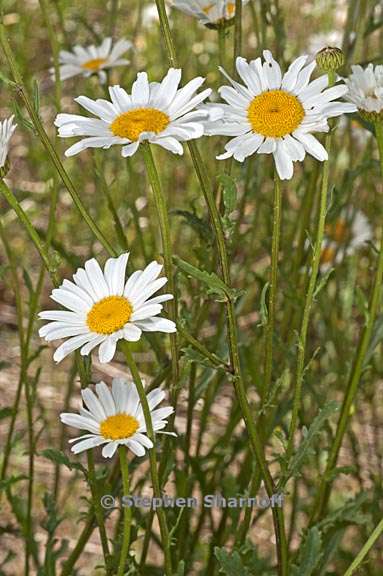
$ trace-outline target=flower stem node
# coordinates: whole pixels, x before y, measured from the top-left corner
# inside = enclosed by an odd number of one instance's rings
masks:
[[[340,48],[336,47],[325,47],[318,52],[316,56],[316,63],[323,71],[328,72],[335,72],[343,66],[345,62],[345,57],[343,52]]]

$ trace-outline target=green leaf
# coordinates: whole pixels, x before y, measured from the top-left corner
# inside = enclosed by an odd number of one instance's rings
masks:
[[[237,190],[236,183],[233,177],[227,174],[222,173],[217,176],[217,180],[221,185],[223,189],[223,199],[225,210],[225,215],[229,216],[235,209],[237,201]]]
[[[204,270],[200,270],[177,256],[174,256],[173,258],[178,268],[187,275],[192,277],[204,284],[208,287],[208,294],[213,294],[218,296],[218,301],[226,301],[231,300],[235,301],[239,294],[237,291],[229,287],[214,273],[210,273]]]
[[[197,350],[191,345],[183,349],[183,354],[184,358],[190,362],[194,362],[207,368],[216,370],[220,370],[220,369],[224,370],[223,361],[221,366],[212,362],[209,358],[205,356]]]
[[[285,477],[282,479],[281,486],[284,487],[289,478],[299,475],[304,464],[307,458],[313,454],[313,445],[321,432],[326,422],[333,414],[339,410],[339,403],[332,401],[325,405],[314,419],[310,427],[304,435],[304,439],[301,443],[297,450],[293,455],[288,465]]]
[[[21,475],[17,476],[12,476],[3,480],[0,481],[0,492],[4,490],[8,490],[12,485],[17,483],[23,480],[27,480],[29,478],[28,477],[24,475]]]
[[[230,554],[225,548],[221,548],[215,547],[214,552],[217,559],[220,565],[221,572],[229,576],[251,576],[247,570],[243,565],[239,553],[236,551],[234,551]]]
[[[316,286],[313,297],[315,298],[326,285],[328,281],[330,276],[333,272],[335,268],[330,268],[320,279]]]
[[[13,408],[8,406],[6,406],[1,408],[0,409],[0,420],[4,419],[8,417],[12,416],[13,412]]]
[[[223,202],[225,210],[222,219],[223,226],[226,233],[229,238],[232,233],[234,228],[234,224],[232,220],[231,216],[234,211],[236,207],[237,199],[237,189],[235,181],[230,175],[226,174],[220,174],[216,177],[218,181],[222,187],[223,191]]]
[[[261,414],[266,412],[275,405],[275,400],[280,389],[285,390],[289,388],[291,379],[291,375],[290,371],[287,367],[281,375],[272,385],[263,404],[263,405],[259,412]]]
[[[266,301],[268,289],[269,289],[270,283],[266,282],[262,288],[260,306],[260,317],[261,321],[258,326],[266,326],[268,322],[268,309]]]
[[[70,470],[78,470],[82,472],[86,475],[87,471],[80,463],[72,461],[62,452],[53,448],[49,448],[42,451],[41,454],[44,457],[57,464],[66,466]]]
[[[292,570],[292,576],[311,576],[318,565],[322,557],[322,537],[320,532],[316,526],[315,526],[309,530],[302,546],[301,544],[297,565],[293,565]]]
[[[342,506],[332,512],[317,525],[322,531],[326,531],[332,528],[352,524],[365,524],[369,522],[369,517],[361,512],[361,508],[368,500],[370,496],[366,493],[360,493],[354,498],[349,500]]]
[[[213,237],[212,231],[209,223],[197,216],[195,212],[184,210],[176,209],[178,210],[172,210],[171,213],[183,217],[185,221],[200,237],[204,242],[212,243]]]

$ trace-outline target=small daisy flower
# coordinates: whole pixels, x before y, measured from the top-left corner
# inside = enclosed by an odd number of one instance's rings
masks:
[[[383,121],[383,65],[377,65],[375,68],[371,63],[364,69],[359,65],[352,66],[352,74],[345,81],[349,90],[347,97],[349,101],[355,104],[360,114],[370,121]]]
[[[137,75],[137,80],[133,83],[131,95],[119,86],[109,87],[111,102],[103,99],[93,100],[84,96],[76,98],[77,102],[88,111],[96,115],[97,119],[69,114],[59,114],[55,121],[60,137],[86,136],[66,151],[66,156],[72,156],[89,147],[107,149],[116,144],[122,146],[122,157],[130,157],[136,152],[141,142],[146,141],[159,145],[176,154],[183,154],[182,142],[201,137],[204,133],[203,121],[209,118],[209,111],[194,109],[210,95],[212,89],[207,89],[198,94],[194,94],[204,82],[204,78],[198,77],[192,80],[182,88],[178,89],[181,79],[181,69],[170,69],[161,83],[149,82],[147,74],[143,71]]]
[[[335,101],[347,93],[347,87],[343,84],[328,88],[328,78],[325,74],[310,83],[310,77],[316,65],[315,61],[307,64],[308,56],[301,56],[294,61],[283,77],[278,63],[274,60],[270,51],[264,50],[264,62],[259,58],[248,63],[244,58],[238,57],[236,63],[237,70],[245,86],[231,79],[225,72],[221,70],[231,83],[231,87],[227,86],[221,87],[219,91],[226,104],[221,104],[223,119],[206,123],[206,134],[234,136],[225,146],[226,152],[217,158],[224,159],[232,157],[241,162],[253,154],[273,154],[278,174],[282,180],[291,179],[293,175],[293,162],[302,161],[307,152],[320,161],[327,160],[328,156],[325,148],[310,132],[327,132],[329,127],[327,122],[328,118],[355,111],[354,104]]]
[[[74,350],[80,349],[81,355],[88,355],[95,347],[99,346],[99,359],[101,363],[110,362],[115,354],[117,342],[121,339],[132,342],[139,340],[143,331],[171,333],[177,331],[174,322],[158,316],[163,308],[162,303],[172,299],[172,294],[162,294],[152,298],[153,294],[163,287],[167,281],[166,277],[157,278],[163,267],[154,260],[145,269],[136,271],[125,281],[125,273],[129,254],[125,253],[117,258],[108,258],[103,272],[95,259],[88,260],[83,268],[79,268],[73,276],[74,283],[65,279],[61,287],[52,291],[51,298],[69,310],[42,311],[38,314],[41,319],[51,321],[39,330],[39,335],[49,341],[68,338],[55,352],[54,361],[59,362]]]
[[[4,172],[9,150],[10,140],[16,128],[16,124],[13,124],[14,117],[13,115],[0,123],[0,170]]]
[[[330,267],[341,262],[345,256],[353,254],[359,248],[363,247],[368,241],[372,240],[373,234],[372,228],[367,218],[361,211],[357,211],[353,214],[347,209],[341,211],[337,219],[333,222],[326,223],[325,234],[325,239],[321,254],[320,267],[322,273],[327,271]]]
[[[79,414],[71,413],[60,413],[60,419],[64,424],[89,432],[84,435],[70,440],[70,443],[74,443],[70,450],[76,454],[103,445],[102,456],[111,459],[119,445],[126,445],[136,456],[145,456],[145,450],[153,447],[152,441],[147,437],[145,419],[136,386],[122,378],[113,378],[111,390],[103,381],[95,385],[96,394],[89,387],[81,391],[83,401],[86,407],[80,407]],[[166,418],[174,412],[173,407],[154,408],[165,398],[164,390],[157,388],[148,393],[147,398],[154,432],[177,436],[173,433],[167,432],[161,432],[167,424]]]
[[[112,46],[112,38],[109,37],[104,39],[101,45],[97,47],[93,45],[86,47],[76,45],[71,52],[63,50],[59,52],[60,72],[61,81],[80,75],[87,77],[97,73],[101,83],[105,83],[107,76],[105,70],[117,66],[129,64],[129,60],[120,57],[132,47],[132,43],[122,38]],[[54,72],[51,68],[52,77],[54,78]]]
[[[234,18],[235,14],[235,1],[221,0],[175,0],[172,6],[187,14],[196,17],[203,25],[211,25],[215,26],[224,24]],[[246,4],[249,0],[243,0],[242,3]]]

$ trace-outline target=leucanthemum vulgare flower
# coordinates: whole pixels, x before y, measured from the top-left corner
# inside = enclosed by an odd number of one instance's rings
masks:
[[[352,73],[345,81],[349,90],[347,97],[348,100],[355,104],[361,115],[371,122],[383,122],[383,65],[374,66],[371,63],[364,69],[359,65],[352,66]]]
[[[128,94],[122,87],[114,86],[109,88],[111,102],[103,99],[93,100],[84,96],[76,98],[77,102],[88,111],[96,115],[98,119],[69,114],[59,114],[55,121],[60,137],[86,136],[66,151],[66,156],[72,156],[89,147],[106,149],[115,144],[122,145],[122,157],[132,156],[136,152],[141,142],[147,141],[160,146],[176,154],[183,154],[182,142],[201,137],[204,133],[204,121],[209,118],[209,111],[195,108],[211,94],[211,89],[207,89],[198,94],[196,92],[204,82],[204,78],[198,77],[190,81],[182,88],[178,89],[181,79],[181,69],[170,69],[161,83],[149,82],[146,72],[139,73],[132,87],[132,93]]]
[[[327,271],[331,267],[342,262],[345,256],[353,254],[358,249],[366,245],[368,241],[372,240],[373,234],[372,228],[366,216],[360,211],[352,211],[346,208],[342,210],[336,219],[327,223],[325,229],[325,238],[322,250],[320,264],[320,269],[322,273]]]
[[[187,14],[196,17],[203,24],[216,26],[224,23],[234,18],[235,14],[235,0],[230,1],[228,0],[174,0],[173,6]],[[249,0],[243,0],[242,3],[246,4]]]
[[[219,91],[226,104],[214,104],[222,108],[223,116],[221,120],[207,123],[206,134],[234,136],[225,146],[226,152],[217,158],[222,159],[232,157],[241,162],[253,154],[273,154],[278,174],[281,179],[291,179],[293,175],[293,163],[304,159],[306,152],[321,161],[327,160],[328,156],[324,147],[310,132],[328,132],[328,118],[355,111],[354,104],[335,101],[347,93],[347,87],[343,84],[328,88],[328,76],[324,75],[310,82],[310,77],[316,65],[315,61],[307,64],[308,56],[302,56],[294,60],[283,77],[278,63],[274,60],[270,51],[264,50],[264,62],[259,58],[248,62],[242,57],[237,57],[236,68],[245,86],[233,80],[222,70],[232,86],[222,86]]]
[[[90,388],[82,389],[82,398],[86,408],[80,407],[79,414],[71,413],[61,413],[60,418],[64,424],[89,432],[84,435],[69,441],[74,444],[71,449],[75,454],[103,445],[102,455],[106,458],[111,458],[119,445],[126,445],[136,456],[145,456],[145,449],[153,448],[153,444],[146,434],[146,426],[140,399],[135,385],[122,378],[113,378],[112,390],[103,382],[96,384],[96,395]],[[175,435],[169,432],[161,432],[167,424],[166,418],[174,412],[173,407],[154,408],[166,397],[164,391],[156,387],[147,396],[154,432]]]
[[[12,116],[0,122],[0,171],[4,172],[6,164],[9,151],[10,140],[16,128],[16,124],[13,124],[14,116]]]
[[[158,316],[163,308],[162,303],[173,298],[172,294],[162,294],[152,298],[153,294],[163,287],[167,281],[166,277],[157,278],[163,267],[154,260],[145,269],[136,271],[125,281],[125,272],[129,254],[125,253],[117,258],[108,258],[103,272],[95,259],[88,260],[83,268],[79,268],[73,276],[74,283],[65,279],[60,287],[52,291],[51,298],[69,310],[42,311],[38,316],[42,319],[51,321],[39,330],[39,335],[49,341],[68,338],[55,352],[54,360],[59,362],[74,350],[79,349],[82,355],[88,355],[95,347],[99,346],[99,358],[102,363],[110,362],[115,354],[117,342],[121,339],[128,341],[138,341],[143,331],[171,333],[177,331],[173,321]]]
[[[101,83],[105,83],[107,76],[105,70],[117,66],[129,64],[129,60],[120,57],[132,47],[132,43],[125,39],[121,39],[112,46],[112,38],[108,37],[104,39],[101,45],[97,47],[93,45],[87,47],[83,47],[78,45],[74,46],[73,52],[61,50],[59,54],[60,72],[60,79],[65,80],[80,75],[87,77],[97,73]],[[52,78],[55,70],[51,69]]]

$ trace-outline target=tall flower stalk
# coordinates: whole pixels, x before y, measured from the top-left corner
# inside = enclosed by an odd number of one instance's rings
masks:
[[[277,287],[278,265],[279,247],[280,243],[281,225],[282,200],[281,191],[281,186],[278,174],[275,172],[274,189],[273,229],[272,236],[271,267],[269,293],[268,310],[268,319],[266,329],[266,347],[265,370],[264,380],[262,388],[264,398],[268,393],[271,381],[272,373],[273,345],[276,305]]]
[[[237,327],[234,303],[228,296],[225,303],[227,318],[227,326],[229,342],[230,360],[233,373],[233,383],[249,436],[253,451],[261,470],[267,493],[270,497],[275,491],[275,486],[265,458],[263,446],[257,431],[247,397],[241,370],[238,343]],[[196,172],[208,207],[216,238],[223,279],[227,286],[231,286],[230,268],[222,222],[214,197],[211,185],[203,162],[195,143],[189,141],[188,145]],[[283,509],[278,507],[272,510],[277,547],[278,563],[280,576],[287,576],[288,570],[287,545],[285,531]],[[168,19],[166,14],[164,0],[156,0],[160,21],[166,44],[169,61],[174,64],[176,60],[176,54],[171,35]]]
[[[172,261],[172,251],[167,203],[162,187],[150,144],[146,141],[142,146],[146,169],[153,193],[160,226],[164,259],[165,273],[168,279],[169,292],[175,296],[169,303],[169,313],[170,319],[177,323],[176,294]],[[175,392],[178,384],[179,376],[179,364],[177,338],[177,333],[170,334],[171,344],[172,378],[172,386],[171,388],[172,396],[175,397]]]
[[[143,384],[136,364],[131,351],[129,344],[123,343],[122,348],[124,352],[127,364],[130,370],[139,395],[145,421],[148,438],[155,444],[155,440],[152,421],[149,407]],[[165,576],[172,576],[172,562],[170,548],[170,540],[166,517],[164,510],[161,506],[157,509],[158,520],[159,522],[164,555]],[[149,450],[150,469],[154,496],[161,499],[161,491],[158,473],[155,447]]]

